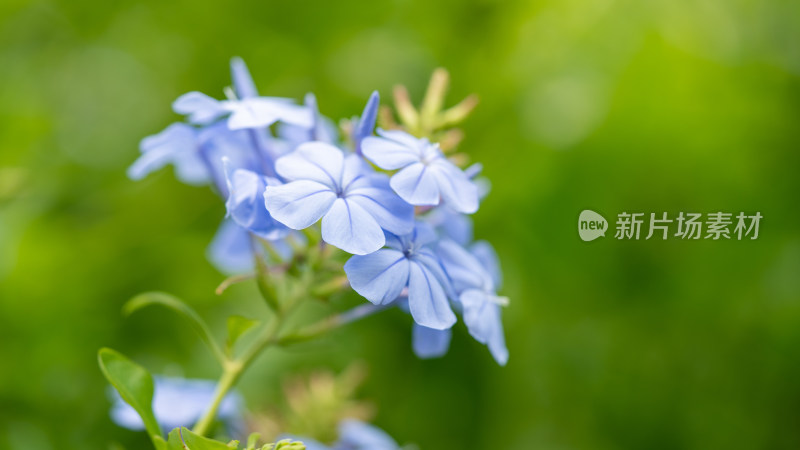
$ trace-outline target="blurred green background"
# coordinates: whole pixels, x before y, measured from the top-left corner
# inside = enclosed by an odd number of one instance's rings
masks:
[[[241,383],[252,411],[263,411],[280,404],[282,379],[321,368],[340,371],[355,359],[366,363],[370,374],[359,395],[376,405],[375,422],[399,441],[417,443],[421,449],[800,449],[800,177],[800,3],[786,0],[634,0],[240,2],[68,2],[8,0],[0,8],[0,449],[105,449],[113,440],[132,448],[147,448],[143,435],[113,426],[95,353],[100,346],[113,346],[156,372],[215,378],[218,371],[192,331],[172,314],[154,308],[127,319],[120,314],[122,303],[141,290],[165,290],[189,300],[221,333],[226,313],[262,311],[251,286],[238,286],[219,298],[212,291],[223,278],[205,259],[205,250],[223,214],[223,206],[208,189],[182,186],[167,169],[136,183],[125,178],[125,168],[136,158],[138,141],[178,119],[168,105],[180,94],[194,89],[221,97],[231,55],[245,58],[262,93],[299,98],[308,91],[316,92],[323,113],[334,118],[357,115],[373,88],[389,99],[392,85],[404,82],[418,101],[434,67],[444,66],[452,73],[451,103],[474,91],[482,102],[464,126],[467,136],[461,148],[483,164],[494,190],[475,217],[477,236],[493,241],[503,261],[511,304],[504,313],[511,362],[503,369],[459,325],[448,357],[422,362],[410,353],[410,319],[397,311],[369,319],[320,342],[264,356]],[[610,236],[586,244],[576,234],[577,215],[588,207],[613,220],[619,212],[762,212],[761,234],[756,241],[617,241]]]

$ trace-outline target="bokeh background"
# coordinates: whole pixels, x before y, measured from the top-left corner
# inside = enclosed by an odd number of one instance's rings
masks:
[[[286,376],[326,368],[337,373],[358,359],[370,372],[359,396],[375,405],[375,422],[401,442],[416,443],[422,449],[800,449],[800,177],[800,2],[773,0],[636,0],[237,2],[190,1],[74,2],[7,0],[0,9],[0,449],[105,449],[114,441],[131,448],[146,448],[146,438],[111,424],[105,384],[95,362],[98,347],[113,346],[155,372],[214,378],[218,371],[192,331],[174,315],[154,308],[124,319],[120,306],[140,290],[165,290],[188,300],[222,333],[226,313],[263,311],[253,287],[237,286],[221,297],[212,292],[223,277],[205,260],[205,250],[224,211],[210,190],[181,185],[167,169],[134,184],[124,172],[137,155],[138,140],[177,119],[168,106],[180,94],[194,89],[218,96],[228,83],[228,59],[237,54],[247,61],[262,93],[299,98],[310,90],[317,94],[323,114],[336,118],[357,115],[373,88],[389,99],[392,85],[404,82],[418,101],[434,67],[446,67],[452,74],[451,103],[474,91],[482,103],[466,124],[462,149],[484,165],[494,189],[475,218],[477,236],[493,241],[502,259],[511,303],[504,313],[511,362],[501,369],[460,325],[447,358],[421,362],[410,353],[410,320],[399,311],[372,318],[317,343],[265,355],[241,383],[252,411],[279,407]],[[588,207],[612,220],[619,212],[762,212],[761,234],[756,241],[617,241],[609,236],[587,244],[578,239],[576,216]]]

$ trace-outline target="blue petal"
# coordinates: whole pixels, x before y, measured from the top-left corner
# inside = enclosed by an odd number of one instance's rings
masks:
[[[259,128],[268,126],[280,120],[289,123],[310,127],[312,121],[310,111],[303,106],[295,105],[282,99],[272,99],[264,97],[242,99],[238,101],[225,101],[226,108],[232,112],[227,122],[230,129]]]
[[[373,168],[362,158],[355,154],[349,154],[344,159],[340,185],[343,191],[346,191],[362,184],[361,180],[364,176],[375,175],[377,174]],[[353,184],[354,182],[359,184]]]
[[[430,205],[438,205],[440,200],[440,192],[437,177],[428,167],[421,163],[413,163],[392,176],[390,184],[393,189],[402,199],[411,204],[419,206]]]
[[[416,145],[412,146],[406,145],[406,143],[380,137],[369,136],[364,139],[362,143],[362,149],[364,156],[381,168],[388,170],[393,170],[402,168],[421,160],[420,152]]]
[[[452,333],[452,329],[441,330],[437,330],[421,326],[415,323],[413,326],[412,335],[413,349],[415,354],[420,358],[427,359],[440,357],[447,353],[450,344]]]
[[[391,190],[388,177],[382,174],[374,174],[367,176],[363,176],[347,188],[345,198],[359,205],[375,218],[382,228],[394,234],[399,235],[410,233],[414,226],[414,208]]]
[[[258,92],[250,73],[244,61],[239,57],[232,58],[230,63],[233,86],[238,97],[241,99],[253,97],[258,97]]]
[[[492,301],[490,294],[476,289],[471,289],[463,292],[460,299],[464,312],[464,321],[471,335],[478,341],[488,346],[491,353],[499,364],[505,365],[508,359],[508,351],[506,347],[499,305]]]
[[[176,113],[189,116],[189,121],[196,124],[209,124],[227,112],[222,103],[215,99],[199,92],[194,91],[185,94],[181,96],[173,102],[172,108]]]
[[[346,419],[339,424],[339,438],[336,448],[359,450],[399,450],[399,446],[388,434],[376,427],[356,420]]]
[[[138,180],[170,163],[174,163],[178,178],[189,184],[202,184],[208,182],[209,176],[207,168],[199,154],[196,130],[191,126],[181,123],[174,123],[158,134],[144,138],[140,144],[141,155],[128,170],[127,174],[131,179]]]
[[[493,291],[494,287],[490,275],[473,255],[454,242],[449,240],[443,239],[437,246],[436,252],[440,258],[443,267],[452,283],[454,288],[458,293],[471,288]]]
[[[327,186],[314,181],[300,180],[277,186],[267,186],[265,194],[265,205],[272,217],[287,226],[296,230],[304,229],[315,223],[329,210],[336,199],[336,194]]]
[[[411,261],[409,265],[409,288],[408,295],[410,312],[416,323],[426,327],[441,330],[449,328],[456,322],[456,317],[449,305],[445,291],[440,283],[427,267],[415,261]]]
[[[463,214],[455,212],[452,208],[442,205],[429,212],[424,218],[424,220],[434,226],[437,232],[444,237],[452,240],[461,245],[466,245],[473,240],[473,224],[471,218]]]
[[[329,210],[322,219],[322,237],[324,241],[349,253],[357,255],[362,255],[374,252],[384,246],[385,240],[383,231],[375,219],[363,208],[356,203],[342,198],[336,198]]]
[[[211,263],[221,272],[228,274],[235,274],[248,272],[253,270],[254,266],[254,262],[250,237],[249,233],[231,220],[226,220],[221,225],[208,248],[207,252],[207,256]]]
[[[435,176],[441,195],[445,202],[458,212],[469,214],[476,212],[478,209],[478,191],[476,186],[463,172],[450,162],[443,158],[438,158],[429,165],[429,169]]]
[[[408,282],[409,274],[409,262],[401,252],[390,249],[382,249],[367,255],[351,257],[344,266],[344,270],[353,289],[368,300],[376,305],[387,304],[396,299]]]
[[[355,150],[357,154],[361,154],[361,143],[364,138],[371,135],[376,123],[378,107],[379,107],[379,95],[378,91],[373,91],[363,111],[356,127],[353,133],[353,139],[355,146]]]
[[[288,229],[272,218],[266,209],[264,195],[267,184],[267,178],[249,170],[238,169],[229,175],[227,180],[229,193],[226,203],[227,212],[240,226],[265,239],[272,240],[278,239],[288,234]]]
[[[276,160],[276,171],[282,177],[288,180],[311,180],[325,185],[335,191],[339,190],[343,170],[344,156],[341,150],[331,145],[320,142],[310,142],[301,145],[293,152]]]
[[[490,243],[486,241],[476,241],[469,249],[470,253],[477,259],[486,271],[490,274],[496,290],[500,290],[502,283],[502,271],[500,265],[499,259],[494,249]]]

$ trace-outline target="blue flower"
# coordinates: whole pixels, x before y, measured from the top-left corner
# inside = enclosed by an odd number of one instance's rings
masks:
[[[418,324],[414,323],[412,331],[412,347],[415,354],[420,358],[427,359],[440,357],[446,354],[449,348],[452,335],[452,329],[439,330],[425,327]]]
[[[258,92],[251,75],[244,61],[239,57],[233,57],[230,62],[231,76],[233,87],[238,98],[242,99],[249,98],[258,97]]]
[[[293,152],[276,160],[276,172],[288,182],[282,185],[266,187],[265,205],[272,217],[290,228],[298,230],[305,229],[322,219],[322,238],[328,243],[356,255],[368,254],[377,250],[385,244],[384,230],[400,234],[408,233],[413,228],[413,209],[390,190],[388,177],[373,172],[361,158],[354,154],[346,157],[337,147],[320,142],[309,142],[301,145]]]
[[[448,295],[452,290],[440,261],[432,247],[436,240],[435,232],[425,224],[419,222],[412,232],[406,235],[398,236],[387,233],[386,243],[389,248],[382,249],[368,255],[351,257],[345,265],[344,269],[353,289],[372,303],[378,305],[386,305],[397,299],[406,287],[410,313],[417,324],[438,330],[450,328],[456,322],[456,317],[448,301]]]
[[[207,250],[207,257],[217,270],[226,274],[238,274],[254,271],[255,265],[252,241],[249,233],[232,220],[228,219],[223,221],[213,239]]]
[[[353,419],[346,419],[339,424],[339,438],[336,442],[329,446],[308,438],[294,438],[303,442],[307,450],[400,450],[401,447],[384,431],[372,425]]]
[[[452,283],[462,310],[464,322],[472,336],[478,341],[486,345],[498,363],[505,366],[508,359],[508,351],[506,347],[501,316],[501,305],[507,304],[507,298],[497,296],[496,292],[501,282],[499,266],[493,250],[488,243],[476,243],[471,253],[451,240],[441,240],[437,247],[444,269]]]
[[[198,140],[198,132],[194,127],[181,123],[174,123],[158,134],[146,137],[140,142],[140,150],[143,154],[128,168],[127,175],[134,180],[140,180],[152,172],[160,169],[169,164],[173,164],[178,178],[185,183],[193,185],[201,185],[207,183],[210,177],[208,166],[200,152]]]
[[[277,128],[277,135],[280,139],[288,148],[288,150],[293,150],[301,144],[312,141],[319,141],[331,144],[335,144],[338,139],[338,132],[336,126],[332,120],[320,114],[317,104],[316,98],[312,93],[308,93],[305,98],[305,105],[311,111],[313,119],[313,124],[311,128],[304,127],[287,123],[280,123]]]
[[[245,169],[237,169],[227,174],[227,182],[229,194],[226,203],[227,216],[233,219],[239,226],[261,238],[269,240],[275,240],[284,237],[290,230],[274,219],[265,208],[264,193],[267,185],[280,185],[279,181]]]
[[[399,196],[411,204],[420,206],[439,205],[442,199],[458,212],[470,214],[478,210],[478,189],[465,173],[445,158],[437,144],[430,143],[426,138],[418,139],[403,131],[386,131],[378,129],[379,137],[370,136],[363,139],[362,148],[364,155],[382,169],[391,170],[402,169],[391,177],[391,186]]]
[[[201,416],[213,398],[216,386],[216,382],[208,380],[198,380],[164,377],[155,377],[155,388],[152,406],[155,417],[164,430],[170,430],[181,426],[188,427],[193,425]],[[110,389],[113,400],[111,415],[112,420],[118,425],[133,430],[145,430],[144,424],[136,411],[124,401],[115,390]],[[237,393],[231,393],[226,396],[221,403],[217,417],[230,426],[235,426],[241,419],[241,413],[243,406],[243,400]]]

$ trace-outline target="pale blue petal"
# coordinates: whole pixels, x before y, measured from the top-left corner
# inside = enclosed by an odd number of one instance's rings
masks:
[[[463,172],[450,162],[443,158],[438,158],[429,165],[429,169],[435,176],[438,187],[442,197],[447,204],[457,211],[462,213],[469,214],[476,212],[479,204],[477,187]]]
[[[288,180],[309,180],[324,184],[334,191],[339,190],[343,168],[344,156],[341,150],[329,144],[318,142],[309,142],[301,145],[293,152],[276,160],[276,171],[282,177]]]
[[[444,269],[442,262],[438,255],[429,247],[424,247],[414,251],[413,259],[425,267],[433,275],[443,288],[447,296],[453,300],[457,300],[458,296],[448,275]]]
[[[239,57],[232,58],[230,63],[233,86],[237,96],[241,99],[255,97],[259,96],[257,90],[250,73],[244,61]]]
[[[299,230],[304,229],[315,223],[329,210],[336,199],[335,193],[327,186],[314,181],[300,180],[277,186],[267,186],[265,194],[265,205],[272,217],[290,228]]]
[[[456,322],[456,317],[449,304],[444,290],[440,283],[427,267],[412,260],[409,265],[409,288],[408,295],[410,312],[416,323],[426,327],[441,330],[449,328]]]
[[[500,365],[505,365],[508,358],[508,351],[506,347],[499,305],[493,301],[489,293],[476,289],[465,290],[461,295],[460,299],[463,309],[464,321],[471,335],[478,341],[489,346],[490,351]]]
[[[356,203],[342,198],[337,198],[322,219],[322,237],[324,241],[349,253],[357,255],[362,255],[374,252],[384,246],[385,240],[383,231],[375,219],[364,209]]]
[[[179,123],[174,123],[158,134],[146,137],[140,143],[141,155],[128,170],[127,174],[131,179],[138,180],[170,163],[174,163],[179,179],[190,184],[202,184],[208,181],[209,177],[208,171],[199,154],[197,135],[196,130],[187,124]]]
[[[414,323],[412,333],[412,341],[414,353],[420,358],[427,359],[440,357],[446,354],[449,348],[452,334],[452,329],[438,330],[424,327]]]
[[[284,236],[289,232],[286,227],[272,218],[266,209],[264,195],[267,184],[267,178],[249,170],[239,169],[232,172],[227,178],[229,195],[226,204],[227,213],[238,224],[249,231],[267,240],[275,240]]]
[[[469,251],[480,263],[486,271],[490,274],[496,290],[500,290],[502,283],[502,272],[499,259],[493,247],[489,242],[481,240],[476,242],[470,246]]]
[[[413,163],[392,176],[390,184],[394,191],[407,202],[413,205],[421,206],[428,205],[438,205],[440,200],[440,192],[438,184],[437,176],[422,163]]]
[[[368,176],[364,176],[348,187],[345,196],[348,200],[356,203],[366,210],[378,223],[382,228],[394,234],[399,235],[410,233],[414,226],[414,207],[401,199],[396,193],[391,190],[388,177],[383,174],[374,174]]]
[[[421,149],[422,146],[429,144],[428,140],[424,138],[420,139],[402,130],[386,130],[378,128],[377,134],[389,140],[395,141],[411,148],[417,149]]]
[[[376,123],[378,107],[379,107],[379,92],[374,90],[369,99],[353,132],[353,138],[356,154],[362,154],[361,144],[364,138],[371,135]]]
[[[412,147],[397,141],[379,137],[369,136],[364,138],[361,146],[364,156],[381,168],[388,170],[396,170],[421,161],[420,151],[416,147]]]
[[[355,154],[350,154],[345,157],[341,179],[342,190],[347,191],[363,184],[362,178],[367,175],[372,175],[376,174],[372,167],[362,158]]]
[[[399,446],[388,434],[376,427],[356,420],[346,419],[339,424],[339,439],[336,445],[336,449],[349,450],[399,450]]]
[[[207,252],[207,256],[210,262],[221,272],[227,274],[238,274],[252,271],[254,267],[254,262],[251,242],[249,233],[231,220],[226,220],[221,225],[208,248]]]
[[[370,254],[351,257],[344,266],[344,270],[353,289],[372,303],[378,305],[390,303],[398,297],[403,289],[407,285],[409,276],[409,262],[401,252],[391,249],[382,249]]]
[[[459,293],[467,289],[475,288],[489,291],[493,291],[494,287],[490,275],[473,255],[459,245],[452,241],[444,239],[437,246],[437,252],[443,267],[452,283],[455,290]]]
[[[227,113],[222,102],[199,92],[194,91],[185,94],[181,96],[173,102],[172,108],[176,113],[189,116],[189,121],[196,124],[208,124]]]

